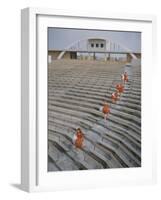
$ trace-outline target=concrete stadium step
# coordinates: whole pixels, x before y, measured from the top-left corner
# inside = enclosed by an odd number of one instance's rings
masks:
[[[105,168],[109,168],[107,167],[114,168],[127,167],[127,166],[123,161],[119,162],[121,161],[115,156],[113,154],[110,150],[102,150],[102,149],[99,145],[94,143],[90,140],[86,140],[86,147],[84,147],[82,151],[88,152],[88,154],[92,156],[94,159],[98,160],[102,159],[101,160],[102,163],[106,163],[107,166],[106,166],[103,164]],[[63,130],[60,126],[52,126],[51,129],[53,128],[55,130],[61,135],[63,134],[67,136],[68,138],[67,132],[63,126]],[[73,133],[74,135],[74,131],[73,129]],[[69,131],[72,132],[72,130]],[[55,134],[54,135],[55,137]]]
[[[77,94],[78,93],[84,94],[88,94],[96,96],[96,95],[101,97],[101,96],[105,97],[103,96],[106,95],[110,97],[112,92],[116,90],[115,88],[111,89],[108,89],[112,86],[110,86],[104,90],[99,89],[99,90],[99,92],[97,91],[98,89],[92,89],[94,88],[87,89],[89,88],[84,87],[81,89],[75,86],[71,86],[70,89],[68,86],[68,91],[66,92],[72,92]],[[141,98],[139,94],[133,94],[132,92],[128,92],[124,91],[126,92],[122,94],[122,97],[125,98],[126,96],[126,99],[128,94],[128,98],[129,100],[131,99],[137,103],[139,102],[140,105],[140,98]]]
[[[119,158],[125,162],[128,167],[140,167],[140,165],[139,165],[129,157],[130,156],[125,153],[122,153],[120,148],[116,150],[115,151],[113,147],[113,151],[115,155],[116,154]],[[98,143],[103,147],[101,148],[108,149],[109,149],[109,145],[107,143],[103,142],[100,142],[102,143]]]
[[[70,104],[78,106],[83,106],[85,109],[85,107],[88,108],[92,108],[98,110],[100,109],[100,105],[92,103],[90,103],[83,101],[84,102],[80,101],[70,100],[63,98],[55,98],[54,101],[49,98],[48,103],[48,105],[54,105],[54,102],[58,102]],[[135,122],[135,123],[140,125],[141,121],[140,123],[140,118],[139,118],[136,116],[120,111],[118,113],[117,109],[116,111],[114,105],[111,110],[111,114],[114,114],[115,116],[119,116],[123,118],[123,119],[127,119]]]
[[[128,147],[138,156],[140,155],[140,148],[138,143],[130,138],[128,138],[125,134],[123,135],[117,133],[113,130],[105,126],[103,128],[101,125],[95,124],[94,126],[90,127],[90,131],[86,130],[86,127],[84,127],[87,134],[91,132],[93,134],[95,133],[98,140],[98,136],[102,138],[102,137],[107,136],[117,141],[118,143],[122,143]],[[80,124],[76,121],[68,119],[67,121],[66,117],[64,121],[61,121],[60,115],[59,118],[49,118],[49,121],[54,124],[55,123],[59,123],[61,125],[67,125],[71,126],[71,125],[75,124],[75,127],[80,127],[78,126],[82,124]]]
[[[115,138],[116,141],[112,141],[112,139],[106,138],[106,145],[111,149],[113,150],[111,151],[115,151],[119,148],[120,155],[121,155],[123,159],[124,157],[124,161],[128,166],[132,165],[130,164],[138,166],[139,164],[139,162],[133,154],[126,150],[127,149],[123,147],[124,145],[123,143],[123,145],[116,139]],[[102,142],[102,137],[101,137],[97,135],[97,137],[93,137],[92,138],[93,134],[87,135],[89,134],[85,134],[85,138],[91,141],[92,139],[93,143],[98,143],[98,140],[101,144]],[[77,125],[66,122],[61,123],[61,121],[58,122],[58,119],[57,122],[55,120],[54,124],[59,124],[59,126],[63,126],[70,127],[73,129],[76,129]],[[50,122],[49,125],[53,123],[54,122]],[[85,129],[84,132],[86,131]],[[117,141],[117,144],[116,143],[116,142]],[[127,159],[128,157],[128,161]]]
[[[55,134],[51,134],[51,132],[48,137],[50,142],[51,141],[55,143],[53,144],[57,144],[64,152],[74,163],[78,168],[79,169],[99,169],[104,168],[100,162],[98,162],[90,156],[84,152],[83,153],[80,149],[76,149],[72,144],[71,141],[67,140],[66,138],[61,135],[61,137],[59,141],[55,141]],[[105,167],[109,168],[106,166],[105,166]],[[70,170],[72,170],[71,168]]]
[[[103,71],[101,72],[93,68],[89,70],[90,69],[85,69],[83,72],[82,69],[79,70],[75,68],[73,71],[69,71],[69,70],[62,72],[59,73],[57,70],[57,69],[50,70],[49,78],[52,79],[54,77],[58,78],[57,74],[58,75],[62,75],[61,78],[65,78],[71,76],[72,74],[72,78],[86,77],[87,79],[88,77],[92,78],[90,79],[99,77],[103,79],[108,78],[106,77],[110,78],[114,76],[116,76],[120,78],[121,80],[121,74],[124,72],[120,70],[116,71],[109,71],[107,68],[103,69],[98,69]],[[141,75],[134,72],[134,73],[130,75],[129,73],[128,77],[130,82],[132,80],[141,82],[141,80],[139,79],[141,76]],[[62,71],[63,69],[61,68],[60,70]]]
[[[53,104],[52,105],[48,105],[48,109],[51,110],[53,110],[51,109],[55,106],[62,108],[65,108],[73,110],[81,111],[82,112],[89,113],[99,118],[102,118],[103,114],[98,110],[91,109],[89,108],[85,108],[80,106],[70,105],[65,103],[57,102],[53,102]],[[140,134],[140,127],[134,123],[128,120],[123,119],[110,113],[109,116],[109,118],[117,123],[119,123],[124,126],[133,130],[139,134]]]
[[[103,116],[99,118],[92,115],[88,113],[83,112],[76,110],[70,110],[65,108],[54,106],[56,107],[52,106],[52,109],[49,110],[50,113],[48,114],[51,115],[53,111],[58,112],[59,112],[63,114],[70,114],[68,115],[78,117],[83,116],[80,118],[83,118],[87,120],[87,119],[92,122],[94,123],[99,122],[97,121],[103,118]],[[124,126],[124,124],[119,123],[119,121],[114,120],[110,118],[108,120],[111,122],[115,123],[115,126],[123,129],[124,130],[129,130],[129,135],[131,131],[134,138],[135,135],[138,139],[139,137],[138,133],[137,133],[130,128],[131,127]]]
[[[58,97],[49,96],[49,102],[53,101],[51,100],[56,101],[60,101],[58,100],[64,101],[62,100],[69,102],[69,101],[73,102],[72,101],[78,104],[78,102],[80,102],[81,100],[81,102],[89,104],[89,106],[93,104],[100,105],[104,102],[101,102],[106,99],[109,101],[107,102],[111,102],[111,94],[107,96],[107,94],[104,94],[104,98],[102,98],[98,100],[99,99],[94,99],[95,97],[93,99],[93,95],[92,97],[86,97],[86,98],[82,96],[83,97],[79,97],[74,94],[73,95],[69,95],[63,94],[61,97],[57,96]],[[121,98],[120,100],[122,100],[122,95]]]
[[[104,63],[96,62],[92,62],[85,67],[82,72],[82,66],[87,62],[77,62],[73,61],[69,62],[65,61],[60,61],[49,66],[48,81],[48,118],[49,136],[52,140],[50,144],[54,150],[65,154],[66,161],[59,163],[55,162],[55,154],[49,155],[48,169],[52,171],[63,170],[65,168],[71,170],[74,168],[81,169],[104,168],[127,167],[137,167],[141,166],[141,72],[140,67],[125,67],[121,64],[119,65],[113,64],[109,66]],[[74,156],[76,153],[72,146],[72,136],[68,132],[74,134],[77,127],[81,127],[85,134],[85,142],[88,148],[81,149],[78,154],[82,159]],[[121,75],[124,71],[128,71],[129,79],[125,86],[125,90],[120,99],[116,104],[111,103],[111,94],[115,89],[115,85],[121,81]],[[106,125],[103,119],[103,114],[98,110],[105,100],[110,103],[111,112],[109,115],[107,124]],[[86,155],[83,160],[81,154]],[[64,168],[60,168],[62,164]]]
[[[79,124],[77,125],[85,128],[90,129],[92,128],[90,127],[93,127],[96,123],[102,126],[104,126],[104,124],[102,124],[97,120],[92,121],[94,120],[90,120],[92,119],[88,116],[84,116],[86,117],[81,118],[73,113],[73,116],[71,112],[70,114],[65,112],[61,112],[57,110],[58,111],[53,111],[49,113],[49,120],[52,119],[62,119],[62,121],[66,121],[66,120],[76,124]],[[128,131],[123,128],[121,128],[116,125],[115,124],[115,128],[113,128],[113,131],[118,130],[118,132],[119,132],[125,136],[126,133],[126,137],[128,137],[132,140],[136,140],[138,141],[139,139],[138,134],[137,136],[134,132],[130,133],[132,132],[126,132]],[[113,125],[112,121],[111,123],[110,121],[110,128],[111,126],[112,125]],[[134,142],[136,143],[137,146],[138,144],[138,142]],[[128,134],[131,133],[130,135]]]
[[[104,94],[108,93],[107,94],[112,92],[116,90],[114,86],[113,88],[112,85],[109,85],[104,88],[100,87],[97,87],[97,88],[93,86],[89,87],[85,86],[85,85],[80,87],[78,84],[78,86],[73,84],[69,85],[69,82],[67,86],[67,84],[63,85],[65,86],[61,85],[58,87],[65,89],[69,89],[66,91],[70,91],[70,89],[74,89],[78,91],[78,92],[81,91],[88,91],[97,92],[98,96],[100,92],[101,96],[103,92],[103,94]],[[125,94],[130,94],[130,96],[135,98],[139,98],[140,94],[140,91],[133,90],[132,88],[125,87]],[[53,92],[55,87],[56,90],[58,86],[51,86],[47,88],[49,89],[49,90],[52,94],[52,90]],[[98,91],[99,89],[99,93]]]
[[[69,156],[67,156],[66,152],[63,151],[56,142],[52,144],[51,144],[49,140],[49,144],[48,153],[51,159],[55,162],[57,166],[59,166],[60,169],[64,171],[65,170],[78,170],[79,168],[72,160]],[[60,158],[62,159],[59,159]]]
[[[113,157],[112,157],[110,153],[108,154],[103,154],[105,153],[99,150],[101,149],[97,148],[97,150],[96,150],[94,145],[92,144],[91,143],[89,148],[85,147],[82,149],[77,149],[73,146],[72,142],[72,138],[70,134],[65,129],[61,129],[59,125],[59,129],[57,126],[51,126],[49,131],[49,141],[52,137],[52,139],[55,139],[55,135],[57,134],[60,136],[58,137],[63,137],[63,136],[67,138],[70,142],[72,146],[70,147],[69,151],[74,151],[76,155],[74,155],[79,157],[75,159],[77,159],[80,160],[80,155],[79,155],[81,152],[81,156],[83,153],[83,156],[82,155],[81,159],[80,163],[82,160],[85,162],[81,163],[84,164],[86,161],[86,165],[90,165],[92,164],[92,166],[88,166],[93,168],[93,162],[94,160],[97,164],[100,163],[102,167],[100,168],[105,168],[124,167]],[[93,159],[93,160],[91,164],[91,159]],[[52,130],[51,129],[54,129],[54,131]],[[72,132],[72,130],[69,131]],[[82,156],[84,158],[82,159]],[[74,136],[74,131],[73,134]]]
[[[79,101],[84,102],[95,104],[101,106],[102,104],[102,100],[97,100],[90,98],[79,97],[71,95],[67,95],[63,94],[63,96],[62,94],[60,98],[60,96],[50,97],[49,96],[48,101],[53,101],[61,99],[65,99],[70,101],[71,100]],[[117,103],[113,104],[111,102],[110,100],[111,100],[110,98],[108,102],[110,102],[111,104],[110,106],[111,108],[115,108],[116,110],[131,114],[140,118],[141,114],[141,112],[135,109],[130,108],[125,105],[127,104],[122,105],[124,104],[119,104],[122,102],[118,101]]]
[[[83,91],[83,88],[82,90],[78,90],[74,88],[67,91],[69,91],[70,92],[82,94],[86,94],[100,96],[104,96],[106,94],[111,94],[111,92],[116,90],[115,87],[111,88],[109,92],[107,87],[107,91],[104,91],[103,93],[100,91],[99,91],[95,92],[97,91],[85,90],[85,87]],[[132,95],[128,97],[131,98],[129,97],[133,98],[131,97],[136,97],[137,98],[136,94],[135,96],[131,94],[129,95]],[[126,93],[123,93],[124,96]]]
[[[72,106],[64,104],[59,103],[55,103],[51,105],[49,105],[49,109],[51,108],[52,110],[53,106],[57,106],[57,107],[70,109],[71,107],[71,110],[77,110],[83,112],[89,113],[93,115],[100,117],[98,118],[103,118],[103,117],[102,113],[98,110],[89,109],[78,106],[75,106],[75,108],[72,104]],[[126,128],[130,128],[135,131],[139,133],[141,132],[139,132],[140,130],[140,126],[136,125],[136,123],[134,123],[131,121],[123,119],[123,115],[121,119],[120,116],[114,115],[112,112],[113,112],[112,110],[110,114],[109,116],[112,121],[114,121],[118,120],[118,123],[121,123],[122,125],[128,127]]]
[[[52,171],[50,172],[55,171],[62,171],[60,167],[56,164],[54,160],[48,155],[48,170],[49,172]],[[54,157],[54,159],[55,159],[55,158]]]
[[[78,97],[82,98],[86,98],[100,101],[109,101],[110,103],[111,99],[111,95],[109,95],[105,94],[103,98],[103,95],[102,97],[93,95],[85,94],[80,94],[75,92],[75,93],[68,91],[65,95],[77,97],[80,98]],[[126,98],[123,98],[121,99],[123,103],[124,101],[124,99],[127,105],[127,107],[136,109],[137,110],[141,110],[140,104],[139,106],[137,103],[135,105],[132,101],[132,103],[126,100]],[[55,96],[56,96],[55,93],[54,95],[50,95],[50,97]],[[120,100],[119,103],[120,104],[121,104]]]
[[[81,101],[81,98],[86,98],[90,100],[97,101],[101,102],[100,103],[101,106],[103,102],[106,101],[110,103],[111,103],[111,96],[109,97],[105,96],[103,97],[105,98],[101,97],[102,98],[89,95],[85,95],[73,94],[68,94],[68,97],[70,96],[78,98],[80,98]],[[137,111],[141,111],[141,105],[130,103],[128,101],[124,101],[122,98],[121,101],[118,101],[117,104],[118,105],[122,106],[123,104],[125,108],[125,104],[127,108],[132,109]],[[57,94],[59,95],[55,95],[48,98],[57,97],[55,96],[60,97],[64,96],[64,98],[67,94],[63,95],[65,94],[60,95],[62,94]]]
[[[80,126],[85,128],[88,129],[92,129],[90,128],[94,126],[94,124],[98,123],[97,124],[104,127],[104,124],[103,124],[99,122],[92,122],[90,118],[80,119],[79,117],[71,116],[68,115],[64,113],[52,112],[51,114],[50,112],[49,120],[57,119],[61,119],[64,123],[65,121],[69,122],[74,123],[78,125],[80,128]],[[119,134],[127,137],[134,142],[134,140],[136,140],[135,136],[134,138],[134,134],[133,132],[130,136],[125,129],[119,129],[118,127],[119,132],[120,132]],[[115,128],[111,128],[110,130],[114,132],[115,132],[116,126]],[[136,145],[139,145],[138,142],[135,141]],[[138,137],[136,134],[137,139],[138,141]],[[111,121],[110,124],[112,124]],[[108,128],[109,130],[109,127]]]

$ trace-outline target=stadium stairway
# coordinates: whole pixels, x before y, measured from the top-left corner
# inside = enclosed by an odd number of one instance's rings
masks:
[[[55,64],[49,66],[48,73],[48,170],[52,171],[94,169],[134,167],[141,167],[141,70],[140,66],[134,66],[128,67],[123,64],[119,64],[115,63],[107,64],[103,62],[67,61],[55,61]],[[129,76],[129,81],[126,83],[124,92],[115,104],[111,102],[111,95],[114,90],[115,92],[115,85],[121,81],[121,74],[125,71],[127,71]],[[85,136],[84,145],[82,149],[77,149],[73,144],[73,137],[77,128],[81,128]],[[110,105],[110,113],[107,121],[105,121],[103,115],[100,111],[100,108],[106,100]]]

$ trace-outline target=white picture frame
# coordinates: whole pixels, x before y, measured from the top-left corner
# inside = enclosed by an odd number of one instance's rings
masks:
[[[21,45],[22,49],[21,58],[21,187],[23,190],[31,192],[36,191],[51,191],[64,189],[105,187],[126,184],[124,185],[149,184],[156,183],[156,162],[155,139],[155,133],[152,132],[153,120],[151,115],[152,103],[148,90],[152,88],[147,85],[151,79],[151,66],[155,67],[156,30],[156,21],[155,16],[149,15],[114,14],[110,13],[104,13],[100,12],[94,13],[74,11],[67,11],[38,8],[26,8],[22,10],[21,21]],[[141,168],[137,169],[133,168],[129,169],[95,170],[76,171],[64,172],[54,172],[49,175],[46,169],[47,145],[47,132],[45,119],[47,119],[47,98],[46,94],[47,76],[47,47],[46,45],[47,41],[46,32],[48,27],[56,26],[57,27],[80,28],[103,29],[106,23],[110,26],[110,30],[125,29],[123,30],[140,31],[143,33],[142,38],[142,52],[143,56],[142,65],[142,87],[143,91],[142,98],[142,104],[144,113],[142,113],[142,127],[143,131],[142,152],[143,163]]]

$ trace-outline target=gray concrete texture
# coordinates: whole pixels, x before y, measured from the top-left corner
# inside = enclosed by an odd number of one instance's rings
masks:
[[[139,61],[134,62],[130,65],[126,65],[126,63],[96,61],[78,60],[65,60],[56,60],[48,66],[48,72],[48,171],[80,170],[91,169],[119,168],[132,167],[141,167],[141,67]],[[125,71],[129,74],[129,80],[125,86],[125,90],[120,99],[116,104],[111,102],[111,95],[114,90],[115,92],[115,85],[121,82],[121,74]],[[76,148],[72,141],[76,128],[81,128],[85,136],[84,145],[82,149]],[[99,108],[103,105],[104,101],[107,101],[110,105],[110,113],[107,121],[104,120],[104,117]]]

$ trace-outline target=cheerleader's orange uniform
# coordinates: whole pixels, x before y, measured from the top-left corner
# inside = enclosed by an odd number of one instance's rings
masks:
[[[84,135],[80,129],[78,129],[76,133],[75,147],[76,146],[78,148],[82,148],[84,139]]]

